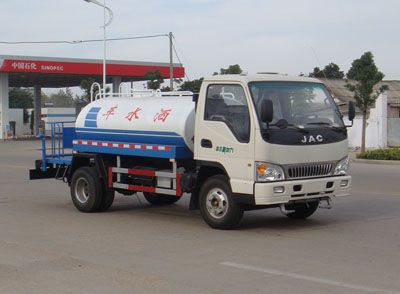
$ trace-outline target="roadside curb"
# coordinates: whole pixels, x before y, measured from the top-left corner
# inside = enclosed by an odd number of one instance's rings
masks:
[[[377,160],[363,159],[351,158],[351,162],[357,163],[372,164],[389,165],[395,165],[400,166],[400,161],[392,160]]]

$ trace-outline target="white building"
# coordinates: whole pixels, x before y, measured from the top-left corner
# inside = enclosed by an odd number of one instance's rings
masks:
[[[9,109],[10,130],[7,135],[8,138],[21,138],[30,136],[34,133],[33,126],[31,122],[32,116],[32,109],[25,110],[27,115],[24,120],[24,109]],[[75,108],[61,108],[54,107],[50,108],[42,108],[42,112],[41,117],[45,124],[46,135],[50,135],[50,130],[51,128],[49,123],[60,122],[74,122],[76,119],[76,112]],[[72,125],[72,123],[69,124]]]
[[[400,81],[382,81],[374,88],[378,89],[383,85],[387,85],[389,89],[376,98],[375,105],[370,109],[367,120],[366,139],[366,148],[375,148],[396,147],[400,146]],[[345,86],[346,80],[332,80],[320,79],[326,84],[333,94],[338,105],[345,119],[347,115],[347,106],[349,101],[354,101],[353,92],[349,91]],[[349,142],[349,146],[353,148],[357,148],[361,146],[362,123],[362,113],[358,111],[354,120],[354,124],[352,128],[348,128]]]

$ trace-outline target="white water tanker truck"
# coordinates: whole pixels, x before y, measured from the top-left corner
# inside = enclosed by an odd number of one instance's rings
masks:
[[[155,205],[175,204],[185,192],[190,194],[190,209],[200,209],[204,221],[213,228],[224,229],[234,228],[238,225],[246,209],[279,207],[286,216],[296,219],[303,219],[312,215],[319,206],[330,207],[332,198],[349,195],[352,178],[348,175],[347,132],[340,113],[330,93],[322,82],[316,79],[273,74],[253,75],[228,75],[214,76],[203,81],[198,98],[189,92],[132,92],[128,95],[117,93],[98,97],[81,111],[73,127],[65,127],[61,124],[52,124],[51,152],[47,155],[45,138],[42,138],[42,159],[36,161],[36,168],[30,171],[30,179],[53,178],[62,179],[69,184],[72,200],[77,209],[83,212],[105,211],[113,204],[115,191],[127,195],[142,193],[147,201]],[[349,120],[354,119],[354,105],[349,103]],[[72,149],[72,153],[67,153],[66,148]]]

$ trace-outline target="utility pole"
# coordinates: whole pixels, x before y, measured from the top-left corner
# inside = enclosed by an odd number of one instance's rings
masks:
[[[103,90],[102,88],[104,98],[106,91],[106,41],[107,43],[106,34],[106,27],[110,25],[113,20],[113,14],[112,10],[108,7],[106,5],[106,0],[103,0],[103,4],[97,0],[83,0],[89,3],[92,3],[99,6],[104,8],[104,26],[102,26],[103,30]],[[109,18],[107,22],[106,21],[106,10],[107,10],[109,14]]]
[[[106,47],[106,24],[106,0],[104,0],[103,8],[104,6],[103,17],[104,24],[103,29],[103,98],[105,97],[106,91]]]
[[[169,73],[170,81],[170,91],[174,91],[173,84],[173,42],[173,36],[172,32],[169,33],[170,51],[170,69]]]

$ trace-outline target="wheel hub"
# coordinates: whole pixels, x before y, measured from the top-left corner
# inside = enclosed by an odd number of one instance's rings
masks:
[[[228,209],[228,200],[227,196],[223,190],[216,188],[217,189],[212,189],[207,195],[206,202],[206,206],[208,211],[211,216],[218,219],[224,217]]]
[[[87,202],[89,198],[89,185],[88,181],[84,178],[79,178],[77,181],[75,190],[75,194],[78,201],[83,204]]]

